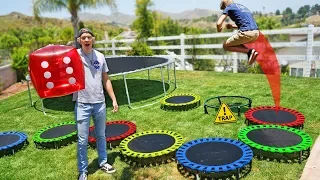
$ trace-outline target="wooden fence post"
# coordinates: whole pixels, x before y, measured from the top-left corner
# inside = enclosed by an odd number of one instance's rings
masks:
[[[311,64],[313,53],[313,47],[314,31],[314,25],[310,24],[308,27],[307,43],[306,52],[306,61],[305,65],[306,64],[303,72],[304,72],[303,76],[306,77],[310,77],[311,68]]]
[[[180,41],[181,51],[181,55],[180,57],[181,63],[183,70],[186,70],[185,59],[185,34],[181,33],[183,34],[180,34]]]
[[[114,57],[116,55],[115,48],[115,39],[112,39],[112,53]]]

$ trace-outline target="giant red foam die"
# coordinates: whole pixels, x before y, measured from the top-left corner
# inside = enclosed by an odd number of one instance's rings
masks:
[[[70,46],[58,45],[49,45],[35,51],[29,55],[29,64],[28,68],[32,83],[38,94],[41,98],[48,98],[59,97],[67,95],[78,91],[85,88],[85,84],[84,75],[84,68],[82,63],[81,58],[76,49]]]

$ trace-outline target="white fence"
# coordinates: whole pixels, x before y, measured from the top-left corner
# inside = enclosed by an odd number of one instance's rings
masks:
[[[291,54],[283,55],[277,55],[278,61],[304,61],[303,65],[305,70],[303,72],[303,76],[310,77],[312,61],[320,61],[320,54],[313,54],[313,47],[320,47],[320,41],[314,41],[314,35],[320,35],[320,27],[315,27],[312,25],[307,26],[309,27],[303,28],[282,29],[278,30],[266,30],[261,32],[265,35],[288,34],[298,34],[307,36],[307,40],[299,42],[269,42],[273,48],[298,47],[302,47],[307,49],[306,54],[300,55],[289,55]],[[193,55],[187,55],[185,50],[194,48],[199,49],[221,49],[223,44],[208,44],[186,45],[184,40],[190,39],[213,38],[229,37],[237,31],[232,32],[234,33],[219,33],[211,34],[189,35],[182,34],[178,36],[152,37],[148,38],[147,41],[152,41],[179,40],[181,45],[155,46],[149,46],[153,50],[180,50],[180,54],[175,57],[180,59],[182,68],[186,70],[186,59],[190,59],[194,57]],[[123,39],[119,40],[113,39],[109,40],[97,41],[96,44],[103,44],[105,48],[98,48],[96,49],[104,52],[111,51],[113,56],[121,55],[115,52],[118,51],[132,50],[129,44],[135,41],[134,39]],[[227,58],[232,60],[233,64],[233,72],[236,73],[238,72],[238,59],[246,59],[246,55],[241,54],[237,53],[233,53]],[[216,55],[208,54],[206,55],[196,55],[195,58],[198,59],[209,59],[222,60],[226,59],[226,55]],[[128,44],[120,47],[116,47],[116,43]],[[160,55],[163,56],[173,56],[171,55]]]

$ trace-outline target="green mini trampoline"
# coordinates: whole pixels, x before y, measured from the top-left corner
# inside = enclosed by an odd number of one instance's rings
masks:
[[[233,112],[238,114],[238,116],[250,109],[252,104],[252,100],[250,98],[242,96],[218,96],[210,98],[209,98],[205,100],[204,105],[204,112],[205,114],[209,114],[209,108],[213,109],[217,112],[222,103],[225,103]]]
[[[77,135],[76,124],[73,120],[72,122],[65,122],[49,126],[40,130],[33,136],[33,140],[37,148],[49,148],[49,149],[53,148],[57,149],[63,146],[65,146],[77,140]]]
[[[297,129],[289,127],[276,125],[256,125],[254,126],[249,126],[241,130],[238,135],[239,140],[240,140],[249,146],[253,149],[255,155],[260,159],[279,160],[283,161],[284,160],[293,162],[297,160],[301,163],[304,157],[308,156],[310,152],[310,148],[312,145],[312,141],[311,137],[307,134]]]
[[[176,150],[181,146],[184,141],[181,135],[175,132],[162,130],[155,130],[153,131],[148,131],[134,134],[126,138],[121,142],[119,146],[121,155],[122,155],[124,160],[130,164],[134,164],[138,166],[147,166],[166,163],[174,158]]]
[[[200,96],[195,94],[189,93],[183,93],[179,94],[169,95],[165,97],[160,101],[161,103],[161,109],[165,110],[178,111],[188,111],[188,110],[196,108],[200,106],[201,100]]]

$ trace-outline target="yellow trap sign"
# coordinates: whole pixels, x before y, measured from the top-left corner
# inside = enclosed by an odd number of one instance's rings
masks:
[[[228,106],[227,104],[223,103],[220,106],[220,107],[215,119],[215,123],[223,123],[236,122],[236,120],[235,116],[231,110]]]

